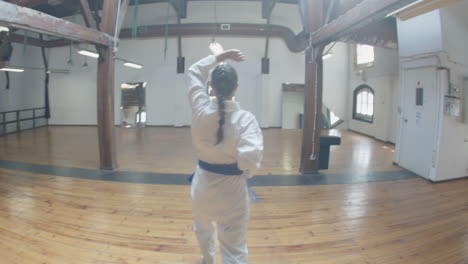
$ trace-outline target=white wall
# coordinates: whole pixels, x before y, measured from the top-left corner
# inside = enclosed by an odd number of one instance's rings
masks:
[[[329,51],[334,55],[330,58],[323,61],[323,104],[325,105],[339,117],[344,120],[347,120],[348,104],[348,98],[347,89],[349,80],[348,77],[348,73],[351,69],[349,67],[349,51],[348,44],[339,42]],[[324,50],[328,50],[328,46],[327,48]]]
[[[282,100],[282,122],[281,127],[284,129],[297,129],[301,126],[299,118],[299,114],[304,114],[304,92],[300,91],[288,91],[283,93]]]
[[[397,110],[398,106],[395,102],[394,98],[399,94],[398,73],[398,50],[385,49],[377,47],[374,49],[375,53],[375,61],[374,66],[361,72],[354,70],[354,58],[355,54],[354,49],[355,45],[349,45],[349,55],[350,57],[348,65],[349,71],[349,80],[347,102],[347,116],[349,129],[374,137],[380,140],[395,143],[396,134]],[[354,120],[352,116],[354,89],[363,84],[369,85],[375,91],[374,106],[374,119],[373,123],[364,122],[359,120]]]
[[[155,38],[151,39],[128,39],[121,41],[117,56],[143,64],[144,68],[140,70],[124,67],[121,62],[116,62],[115,87],[115,122],[120,124],[120,84],[126,82],[147,81],[147,125],[189,125],[190,118],[185,89],[185,75],[176,74],[177,43],[175,38],[169,38],[166,60],[164,56],[164,38]],[[270,42],[270,75],[261,75],[261,59],[264,55],[265,38],[247,37],[218,37],[217,40],[227,49],[236,47],[245,53],[247,59],[243,63],[234,65],[239,73],[239,89],[236,98],[244,108],[254,113],[263,127],[277,127],[281,125],[281,84],[285,82],[304,83],[304,54],[289,52],[283,40],[272,38]],[[67,65],[68,55],[68,47],[51,49],[51,68],[69,68],[73,71],[68,75],[53,76],[51,80],[51,103],[52,115],[51,124],[96,124],[96,60],[88,59],[88,68],[82,68],[84,57],[73,53],[75,64],[72,68]],[[256,2],[237,2],[223,1],[217,3],[219,22],[266,23],[261,17],[261,4]],[[208,46],[212,36],[201,37],[186,37],[182,39],[183,55],[186,60],[186,69],[193,63],[209,54]],[[296,5],[278,4],[273,12],[272,23],[290,26],[296,31],[300,31],[301,25],[299,13]],[[166,22],[166,3],[140,5],[139,25],[161,24]],[[213,8],[213,1],[203,2],[189,2],[188,19],[184,19],[182,23],[201,22],[215,22],[207,11]],[[131,27],[133,12],[130,7],[124,27]],[[175,16],[171,7],[169,23],[175,23]],[[68,18],[81,23],[80,17]]]
[[[88,125],[97,123],[97,107],[96,103],[97,91],[96,87],[97,79],[97,60],[82,56],[76,54],[76,50],[73,51],[73,66],[68,65],[69,53],[69,47],[63,47],[61,48],[54,48],[49,50],[50,54],[49,64],[51,68],[64,69],[69,69],[72,71],[68,74],[55,74],[50,76],[50,105],[51,117],[48,124],[57,125]],[[83,67],[86,58],[87,58],[88,67]]]
[[[255,23],[259,24],[266,23],[266,20],[262,18],[261,14],[262,10],[262,5],[260,1],[245,2],[233,1],[189,1],[187,9],[187,18],[180,21],[183,23],[214,23],[216,20],[214,11],[216,6],[217,21],[220,23]],[[158,4],[150,4],[140,5],[138,9],[138,26],[144,26],[162,24],[173,24],[177,23],[177,18],[174,9],[171,7],[168,8],[168,3],[162,3]],[[302,26],[299,13],[298,6],[293,4],[287,4],[277,3],[272,13],[271,19],[271,23],[285,26],[290,28],[296,33],[302,32]],[[131,28],[133,23],[134,11],[134,6],[128,8],[124,21],[123,28]]]
[[[462,90],[467,83],[463,80],[468,77],[468,51],[465,46],[468,40],[468,18],[466,15],[468,12],[468,2],[464,1],[440,10],[444,50],[444,54],[441,56],[443,64],[450,69],[451,84]],[[461,119],[443,114],[440,149],[439,150],[436,180],[444,180],[468,176],[468,117],[464,116],[464,122],[461,122],[462,118]],[[468,94],[463,94],[465,101]],[[468,107],[467,103],[464,107]]]
[[[400,50],[405,51],[401,56],[420,56],[433,55],[438,66],[450,69],[450,83],[456,87],[463,90],[464,85],[464,78],[468,76],[468,51],[466,47],[468,31],[468,1],[463,1],[404,22],[399,21],[398,25]],[[430,175],[432,180],[438,181],[464,177],[468,176],[468,125],[466,119],[463,123],[461,118],[454,117],[443,114],[443,102],[439,102],[438,112],[441,117],[438,121],[439,130],[435,131],[437,140],[433,148],[436,154],[434,174]],[[440,83],[438,88],[441,93],[446,94],[443,90]],[[417,58],[407,57],[406,61],[413,59],[417,61]],[[418,150],[412,150],[414,155],[418,155]],[[407,32],[403,35],[399,32]],[[424,35],[419,39],[420,34]],[[428,32],[429,28],[433,32]]]
[[[18,73],[10,72],[10,89],[6,91],[6,77],[4,72],[0,72],[0,112],[33,108],[44,107],[44,70],[26,70],[24,73]],[[27,46],[26,53],[23,54],[23,44],[13,44],[13,53],[9,64],[12,66],[19,66],[38,67],[43,68],[41,53],[39,48],[32,46]]]
[[[148,125],[189,125],[189,120],[184,79],[186,75],[176,74],[176,41],[173,37],[168,42],[168,51],[166,61],[163,53],[164,39],[126,40],[121,43],[118,56],[143,64],[144,68],[140,70],[124,67],[121,62],[116,62],[115,87],[115,95],[116,123],[120,124],[120,83],[127,82],[147,81],[146,98]],[[224,37],[217,40],[227,48],[239,48],[244,52],[247,58],[243,63],[234,65],[239,73],[239,89],[236,97],[244,108],[265,119],[259,121],[267,126],[280,126],[281,86],[282,82],[304,82],[304,69],[303,55],[289,52],[282,40],[272,39],[270,47],[271,51],[268,97],[268,104],[264,104],[261,109],[257,108],[262,96],[257,92],[259,79],[263,77],[260,73],[260,64],[263,53],[264,38],[232,38]],[[51,124],[96,124],[96,60],[89,58],[87,68],[82,67],[84,56],[73,54],[75,65],[71,68],[72,72],[67,75],[53,75],[51,81],[51,109],[52,113]],[[186,58],[186,67],[209,54],[208,45],[210,41],[209,37],[193,37],[183,39],[183,51]],[[67,68],[68,52],[68,47],[51,49],[51,67],[60,68]]]
[[[333,54],[333,56],[323,61],[324,66],[323,75],[323,104],[327,107],[343,120],[346,121],[348,117],[347,108],[348,98],[348,75],[349,67],[348,44],[339,42],[334,45],[330,45],[324,48]],[[303,92],[284,92],[282,96],[282,123],[281,127],[289,129],[296,128],[300,128],[298,115],[304,113],[304,96]],[[341,128],[346,128],[346,123],[340,127]],[[304,80],[301,80],[297,83],[304,83]]]
[[[406,21],[397,20],[398,33],[399,49],[400,56],[405,57],[420,54],[442,51],[442,39],[440,17],[439,11],[437,10],[431,12],[421,15]]]

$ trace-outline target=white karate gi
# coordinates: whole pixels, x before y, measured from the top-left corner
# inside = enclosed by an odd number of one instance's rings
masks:
[[[262,159],[263,145],[263,139],[262,132],[254,116],[250,113],[240,109],[238,102],[230,101],[225,102],[226,121],[223,127],[224,135],[223,141],[216,146],[219,115],[217,99],[210,99],[205,89],[205,85],[211,70],[217,65],[216,56],[208,56],[190,67],[188,73],[189,100],[192,108],[192,140],[199,159],[205,162],[215,164],[230,164],[237,163],[240,170],[244,171],[243,175],[235,176],[218,174],[207,171],[197,166],[191,188],[192,205],[195,223],[194,228],[203,256],[205,264],[213,264],[215,254],[213,221],[217,223],[218,231],[218,239],[220,243],[223,264],[246,264],[248,252],[246,242],[247,223],[249,218],[249,197],[246,179],[252,177],[255,170],[259,168]]]

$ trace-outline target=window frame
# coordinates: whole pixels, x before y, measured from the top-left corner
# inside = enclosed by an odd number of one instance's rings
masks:
[[[362,64],[358,64],[358,56],[357,51],[358,45],[365,45],[370,46],[372,45],[362,44],[354,44],[354,67],[355,71],[368,69],[374,67],[376,59],[375,52],[375,46],[371,46],[373,47],[374,59],[372,62]]]
[[[369,85],[363,84],[364,85],[360,85],[354,89],[353,96],[353,119],[369,123],[373,123],[375,112],[375,91]],[[372,114],[371,116],[365,115],[358,113],[357,112],[357,103],[358,95],[362,92],[368,92],[372,94],[373,95],[372,110],[373,108]]]

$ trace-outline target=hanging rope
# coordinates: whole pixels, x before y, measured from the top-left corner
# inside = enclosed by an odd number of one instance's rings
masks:
[[[72,58],[73,49],[74,41],[72,40],[70,44],[69,51],[69,56],[67,64],[71,66],[73,66],[73,56]]]
[[[25,55],[28,43],[28,31],[26,31],[24,32],[23,41],[23,52],[22,50],[23,56]]]
[[[44,65],[45,81],[44,79],[45,93],[45,116],[48,120],[50,117],[50,113],[49,94],[49,64],[47,59],[45,47],[41,47],[41,52],[43,60]],[[41,33],[39,36],[41,41],[44,41],[43,36]]]
[[[169,20],[170,12],[171,0],[166,3],[168,3],[167,8],[167,12],[165,28],[165,35],[164,52],[164,61],[166,61],[167,54],[168,42],[168,36]]]
[[[266,58],[268,57],[269,47],[269,42],[271,34],[271,19],[270,21],[271,16],[268,16],[267,21],[267,33],[265,45],[265,51],[264,58]]]
[[[137,36],[138,24],[138,10],[139,0],[135,0],[134,7],[134,12],[132,28],[132,37],[136,37]]]
[[[6,84],[6,85],[5,89],[8,90],[10,89],[10,79],[9,72],[6,72],[5,70]]]
[[[114,43],[113,52],[116,53],[117,53],[117,41],[120,31],[120,24],[119,26],[120,20],[120,14],[121,4],[121,0],[119,0],[118,5],[117,14],[115,30],[114,35]]]
[[[214,19],[215,23],[212,35],[211,43],[212,42],[213,44],[216,40],[216,31],[218,27],[218,23],[217,10],[217,0],[214,0],[213,13],[214,11]]]

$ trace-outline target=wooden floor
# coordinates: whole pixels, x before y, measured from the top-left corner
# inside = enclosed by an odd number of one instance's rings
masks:
[[[401,181],[342,185],[283,187],[255,187],[261,202],[252,203],[248,239],[250,264],[309,264],[313,263],[354,264],[364,263],[453,264],[468,263],[468,179],[438,184],[431,184],[419,178]],[[0,169],[0,263],[15,264],[46,263],[50,264],[117,263],[164,263],[171,264],[184,263],[195,264],[200,254],[193,232],[188,186],[178,186],[108,182],[34,174],[10,170]]]
[[[56,127],[52,126],[0,137],[0,159],[59,166],[75,167],[95,169],[99,167],[98,156],[97,131],[95,127]],[[141,129],[131,129],[117,128],[117,145],[119,170],[167,173],[192,173],[197,159],[192,146],[189,128],[157,127],[149,127]],[[326,133],[342,136],[342,145],[331,147],[330,169],[320,172],[325,173],[350,173],[376,171],[385,171],[400,170],[392,164],[394,145],[382,143],[365,136],[346,131],[331,131]],[[264,161],[258,174],[265,175],[269,174],[282,175],[298,174],[301,148],[302,130],[265,129],[264,133],[265,143]]]

